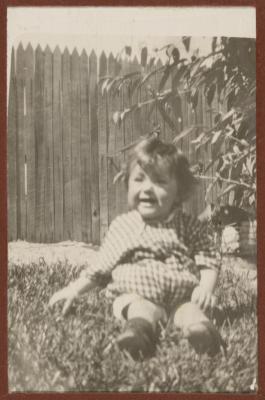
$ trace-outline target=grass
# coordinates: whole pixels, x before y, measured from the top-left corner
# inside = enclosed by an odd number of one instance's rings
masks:
[[[77,301],[71,314],[62,319],[60,303],[52,311],[47,308],[48,300],[54,292],[78,276],[80,268],[61,263],[48,265],[42,260],[39,264],[21,265],[9,264],[9,305],[8,312],[9,334],[9,391],[98,391],[183,392],[250,392],[250,387],[257,374],[257,338],[256,293],[249,285],[246,279],[235,274],[231,267],[222,273],[218,290],[219,299],[222,309],[214,317],[223,337],[227,343],[227,354],[222,353],[212,358],[205,355],[199,357],[185,340],[171,329],[165,334],[158,348],[156,357],[139,363],[133,361],[113,347],[107,350],[111,341],[121,330],[120,323],[111,317],[111,306],[100,292],[96,291],[83,297]]]

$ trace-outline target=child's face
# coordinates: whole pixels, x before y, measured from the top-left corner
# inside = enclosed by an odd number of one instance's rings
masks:
[[[159,174],[146,173],[138,163],[132,167],[129,177],[128,184],[128,204],[131,209],[137,209],[144,219],[155,220],[161,220],[167,218],[177,202],[178,190],[176,179],[169,172],[167,167],[161,169]]]

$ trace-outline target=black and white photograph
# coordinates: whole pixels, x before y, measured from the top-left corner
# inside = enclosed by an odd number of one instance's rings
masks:
[[[7,7],[7,175],[8,239],[8,392],[93,392],[258,393],[257,268],[256,103],[256,12],[254,7],[16,7]]]

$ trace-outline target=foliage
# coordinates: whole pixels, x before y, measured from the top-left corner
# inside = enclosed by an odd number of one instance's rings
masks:
[[[112,319],[111,307],[100,292],[90,293],[79,300],[68,317],[64,319],[60,315],[61,308],[60,304],[52,311],[47,308],[48,301],[53,292],[77,277],[80,269],[65,263],[59,263],[47,266],[43,260],[39,264],[9,265],[9,303],[8,312],[9,334],[9,391],[104,391],[189,392],[193,391],[204,392],[249,392],[256,374],[257,351],[256,291],[252,289],[244,277],[238,277],[232,270],[223,272],[219,289],[219,297],[222,308],[215,317],[223,337],[228,342],[227,355],[220,354],[211,359],[206,356],[197,356],[185,340],[171,329],[164,334],[157,352],[157,357],[138,363],[129,359],[115,348],[109,345],[121,329],[120,323]]]
[[[196,150],[203,149],[207,151],[210,145],[212,158],[209,164],[202,169],[200,164],[192,166],[200,178],[210,180],[207,191],[209,194],[215,185],[219,185],[221,199],[230,195],[231,203],[237,206],[256,209],[256,145],[255,141],[256,129],[256,64],[255,39],[242,38],[214,37],[212,41],[212,52],[205,56],[199,56],[198,51],[194,52],[189,59],[180,57],[180,52],[172,43],[157,51],[165,51],[168,59],[165,65],[154,67],[154,58],[149,59],[149,65],[146,66],[147,50],[143,48],[142,63],[142,70],[129,73],[123,76],[102,78],[101,85],[102,93],[111,92],[118,95],[125,87],[131,97],[143,88],[147,89],[148,97],[143,102],[135,101],[127,108],[121,111],[116,111],[113,116],[114,122],[120,125],[129,115],[146,106],[150,106],[149,118],[154,108],[161,114],[162,118],[172,131],[176,133],[175,143],[196,131],[197,137],[193,142]],[[209,115],[214,115],[212,126],[192,125],[179,132],[178,125],[182,116],[181,99],[184,94],[195,111],[202,95]],[[183,43],[187,52],[189,52],[191,37],[183,37]],[[206,174],[212,167],[216,171],[215,175],[211,180]],[[152,81],[153,76],[160,77],[156,86]]]

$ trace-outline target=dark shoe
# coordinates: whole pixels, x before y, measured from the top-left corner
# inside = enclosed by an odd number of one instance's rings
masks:
[[[217,330],[214,326],[210,321],[205,321],[191,325],[188,329],[187,337],[190,343],[194,348],[197,353],[200,354],[206,353],[210,356],[214,356],[219,353],[222,347],[226,351],[226,344]]]
[[[142,318],[133,318],[127,322],[125,331],[121,334],[117,338],[116,342],[120,350],[124,350],[128,352],[135,361],[154,356],[156,348],[156,344],[157,340],[155,333],[154,335],[152,324]]]

